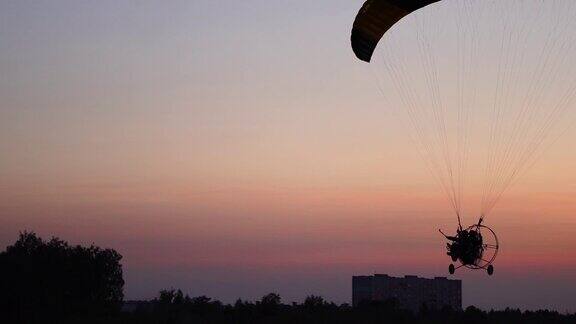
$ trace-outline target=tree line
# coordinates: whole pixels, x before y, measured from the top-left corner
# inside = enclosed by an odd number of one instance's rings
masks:
[[[355,307],[345,304],[338,305],[319,296],[309,296],[301,303],[283,303],[280,295],[272,292],[255,301],[238,300],[231,305],[205,296],[191,297],[176,289],[161,290],[154,300],[144,301],[124,302],[124,282],[120,254],[112,249],[105,249],[92,245],[87,247],[71,245],[57,238],[45,240],[30,232],[22,232],[15,243],[0,253],[0,323],[142,323],[169,324],[192,323],[398,323],[448,324],[453,323],[576,323],[576,314],[562,314],[552,311],[522,311],[515,309],[487,312],[471,306],[462,311],[446,308],[439,310],[428,309],[424,305],[419,312],[414,313],[400,308],[395,300],[364,302]]]
[[[372,323],[465,324],[517,323],[530,324],[561,323],[576,323],[576,314],[569,315],[547,310],[523,312],[517,309],[507,309],[500,311],[483,311],[471,305],[464,310],[454,310],[448,307],[438,310],[428,309],[424,306],[416,313],[400,308],[395,300],[363,302],[354,308],[348,304],[337,304],[327,301],[321,296],[310,295],[301,303],[284,304],[277,293],[271,293],[254,302],[238,299],[234,304],[226,304],[205,296],[191,298],[178,290],[161,290],[158,297],[151,301],[139,302],[131,311],[122,314],[122,323],[235,323],[345,323]]]

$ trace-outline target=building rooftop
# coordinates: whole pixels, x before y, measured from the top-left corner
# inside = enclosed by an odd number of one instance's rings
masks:
[[[396,300],[400,307],[412,310],[417,311],[424,305],[429,308],[438,309],[445,307],[449,307],[453,309],[461,309],[461,301],[462,285],[461,280],[453,279],[449,279],[446,277],[422,278],[414,275],[406,275],[403,277],[393,277],[386,274],[375,274],[368,276],[353,276],[352,284],[353,286],[353,304],[355,306],[364,301],[377,301]]]

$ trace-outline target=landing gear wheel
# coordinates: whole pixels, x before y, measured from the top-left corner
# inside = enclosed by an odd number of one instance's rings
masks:
[[[489,276],[490,275],[491,277],[492,273],[493,275],[494,269],[493,265],[489,265],[487,268],[487,272]]]
[[[454,274],[455,272],[455,266],[452,264],[450,264],[449,267],[449,272],[450,274]]]

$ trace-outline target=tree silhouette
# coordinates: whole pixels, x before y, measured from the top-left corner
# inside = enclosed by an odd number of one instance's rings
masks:
[[[269,293],[261,298],[261,299],[258,303],[261,312],[265,314],[272,314],[276,313],[279,309],[281,305],[281,298],[278,294],[274,293]]]
[[[10,318],[19,322],[24,322],[64,318],[79,314],[103,315],[118,310],[122,303],[124,282],[120,262],[122,256],[112,249],[102,249],[93,245],[89,247],[71,246],[66,242],[57,238],[46,241],[38,237],[35,233],[23,232],[15,243],[0,254],[0,310]]]
[[[569,324],[576,323],[576,314],[561,314],[550,311],[522,312],[517,309],[507,309],[503,311],[484,311],[474,307],[469,307],[464,311],[446,307],[439,309],[424,306],[418,313],[399,308],[399,302],[393,299],[385,301],[364,302],[355,307],[345,304],[337,305],[332,302],[328,302],[321,296],[309,295],[303,303],[282,304],[280,295],[273,293],[263,296],[259,301],[253,302],[238,299],[232,304],[224,304],[217,300],[204,296],[190,297],[175,289],[161,291],[160,296],[150,302],[140,302],[140,309],[119,314],[118,323],[158,324],[163,323],[177,324],[200,323],[275,324],[308,323],[361,324],[365,323],[444,324],[476,323],[489,324],[519,324]],[[183,296],[184,302],[180,304],[178,296]]]
[[[257,324],[262,323],[355,323],[395,323],[438,324],[474,323],[491,324],[504,323],[541,324],[550,323],[561,324],[576,323],[576,314],[563,314],[553,311],[523,311],[508,308],[502,311],[485,311],[471,306],[462,311],[449,308],[436,309],[423,306],[418,313],[401,308],[398,300],[392,299],[384,301],[365,301],[352,308],[349,304],[336,305],[317,295],[310,295],[301,303],[283,304],[279,293],[270,293],[255,302],[238,299],[232,306],[206,296],[191,297],[178,289],[162,290],[154,300],[144,301],[133,301],[121,312],[117,311],[122,303],[124,282],[122,278],[121,256],[115,251],[96,247],[72,246],[56,237],[45,242],[33,233],[23,232],[15,243],[0,253],[0,323],[109,323],[113,324],[126,323],[152,324],[219,323]]]
[[[305,309],[312,310],[318,310],[323,308],[327,306],[328,304],[324,299],[324,298],[320,296],[311,295],[307,297],[306,298],[303,305]]]

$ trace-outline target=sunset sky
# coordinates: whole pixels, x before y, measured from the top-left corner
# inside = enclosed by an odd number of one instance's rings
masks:
[[[311,293],[339,303],[351,302],[351,276],[369,274],[446,276],[449,259],[445,254],[445,241],[437,229],[455,230],[456,218],[402,125],[383,100],[369,65],[356,60],[349,46],[350,28],[362,0],[305,0],[43,1],[0,1],[0,249],[14,242],[22,230],[34,231],[44,237],[56,236],[74,243],[114,248],[123,255],[126,299],[154,298],[160,289],[176,287],[191,295],[206,295],[232,303],[236,298],[255,299],[269,292],[278,292],[285,301],[301,301]],[[576,311],[573,295],[576,286],[576,128],[571,128],[545,151],[535,165],[512,187],[485,222],[497,231],[502,247],[491,278],[484,272],[459,271],[455,277],[463,280],[464,305],[491,307],[549,308]],[[479,189],[471,181],[471,202]],[[467,223],[475,222],[477,214],[464,217]],[[576,119],[575,108],[564,119]]]

